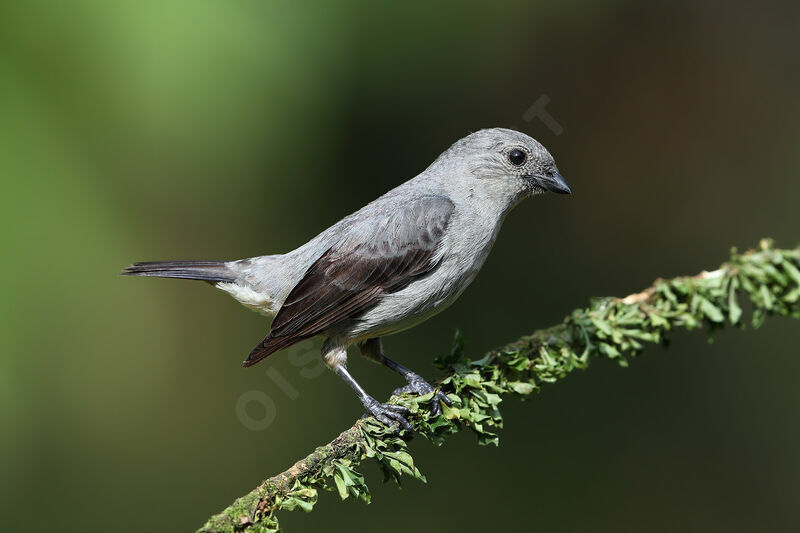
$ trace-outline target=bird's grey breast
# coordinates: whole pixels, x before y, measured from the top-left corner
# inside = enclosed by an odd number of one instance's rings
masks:
[[[393,333],[412,327],[451,305],[473,280],[484,263],[496,238],[502,219],[502,213],[495,213],[483,206],[464,201],[455,203],[455,208],[437,248],[436,260],[438,265],[429,274],[414,281],[401,291],[384,295],[379,304],[364,314],[351,324],[348,335],[356,339]]]

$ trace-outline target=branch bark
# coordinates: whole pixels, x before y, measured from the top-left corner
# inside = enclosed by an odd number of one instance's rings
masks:
[[[480,443],[497,443],[497,435],[491,431],[503,425],[497,408],[501,394],[524,396],[539,389],[541,383],[557,381],[576,369],[586,368],[590,357],[597,356],[615,360],[623,366],[628,365],[625,356],[638,353],[646,342],[659,343],[675,327],[695,328],[704,325],[713,330],[725,324],[741,325],[742,310],[737,300],[742,293],[748,295],[753,308],[753,325],[757,327],[766,315],[773,314],[800,317],[800,249],[778,250],[766,239],[758,249],[744,254],[733,252],[731,260],[714,271],[668,280],[660,279],[644,290],[621,298],[595,299],[589,307],[575,311],[560,324],[538,331],[491,351],[475,362],[465,359],[458,341],[451,354],[438,362],[450,372],[438,384],[457,404],[439,417],[431,417],[422,405],[431,398],[395,397],[391,400],[412,408],[412,424],[418,433],[439,444],[446,435],[467,427],[477,433]],[[278,531],[276,511],[300,508],[309,512],[316,501],[318,488],[337,488],[341,497],[356,496],[368,501],[369,494],[361,476],[350,468],[366,458],[376,458],[388,474],[397,478],[403,473],[422,478],[406,448],[405,441],[395,437],[372,418],[358,420],[329,443],[319,447],[285,471],[266,480],[220,513],[210,518],[199,532]]]

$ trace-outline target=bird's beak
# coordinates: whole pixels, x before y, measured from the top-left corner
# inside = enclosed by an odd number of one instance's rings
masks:
[[[571,194],[571,188],[563,177],[558,171],[553,175],[538,175],[533,178],[538,185],[549,191],[560,194]]]

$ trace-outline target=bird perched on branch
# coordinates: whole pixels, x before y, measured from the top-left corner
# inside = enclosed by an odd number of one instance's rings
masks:
[[[401,374],[409,384],[397,391],[424,395],[435,390],[423,378],[384,354],[380,337],[408,329],[448,307],[465,289],[483,265],[507,213],[523,199],[547,191],[570,195],[571,191],[547,150],[533,138],[510,129],[483,129],[457,141],[420,174],[349,215],[298,248],[286,254],[262,256],[233,261],[169,261],[136,263],[122,271],[124,275],[195,279],[213,283],[245,305],[273,318],[270,330],[245,359],[244,366],[251,366],[277,351],[314,336],[326,337],[320,352],[325,363],[353,389],[369,414],[386,424],[410,428],[405,407],[378,402],[361,387],[347,369],[347,348],[355,343],[364,355]],[[440,401],[450,405],[450,399],[438,390],[431,401],[431,411],[441,413]]]

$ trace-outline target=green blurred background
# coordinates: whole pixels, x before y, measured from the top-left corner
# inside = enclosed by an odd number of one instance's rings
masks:
[[[122,278],[116,274],[131,261],[163,259],[229,259],[286,251],[424,168],[453,141],[481,127],[504,126],[530,133],[550,149],[574,191],[573,197],[540,196],[512,212],[481,275],[450,310],[414,329],[386,340],[388,353],[433,379],[432,357],[447,350],[456,327],[462,329],[472,355],[554,322],[595,295],[624,295],[648,285],[655,277],[694,273],[722,262],[733,244],[746,249],[766,235],[789,247],[799,242],[800,6],[797,2],[569,2],[330,3],[171,1],[165,2],[3,2],[0,11],[0,213],[2,236],[0,395],[0,516],[3,531],[189,531],[246,491],[350,425],[361,408],[345,385],[310,362],[308,348],[245,370],[240,361],[266,331],[265,320],[204,283]],[[407,481],[402,491],[381,483],[378,470],[366,467],[374,502],[368,506],[324,494],[314,514],[283,514],[287,531],[434,530],[442,533],[525,527],[548,531],[797,531],[800,526],[800,371],[798,323],[775,318],[757,332],[725,331],[709,346],[703,333],[676,333],[670,349],[651,348],[626,371],[602,361],[525,403],[507,402],[500,448],[478,448],[470,434],[458,435],[440,449],[416,439],[411,446],[429,484]],[[379,398],[400,384],[395,376],[354,356],[350,367]],[[523,113],[544,95],[561,135]]]

